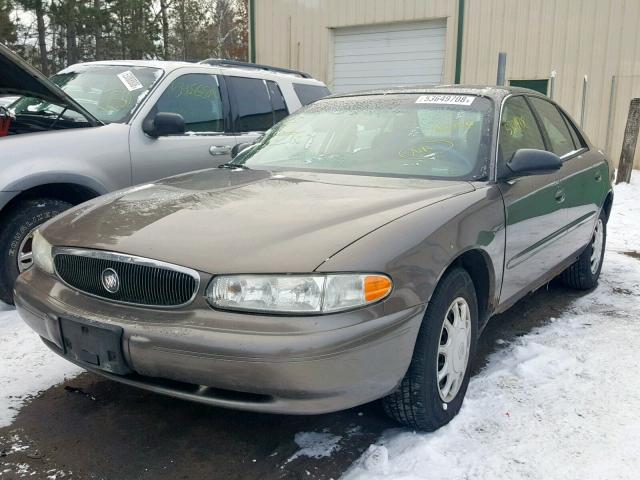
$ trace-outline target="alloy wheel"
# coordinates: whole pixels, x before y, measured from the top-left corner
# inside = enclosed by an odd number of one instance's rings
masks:
[[[19,273],[22,273],[30,269],[33,265],[33,254],[32,250],[33,236],[35,229],[34,229],[29,232],[21,242],[18,250],[17,257],[17,264]]]

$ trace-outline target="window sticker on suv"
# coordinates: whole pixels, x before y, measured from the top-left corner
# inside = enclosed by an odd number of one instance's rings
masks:
[[[144,87],[143,85],[133,73],[129,70],[121,73],[117,75],[117,76],[129,91],[134,91]]]

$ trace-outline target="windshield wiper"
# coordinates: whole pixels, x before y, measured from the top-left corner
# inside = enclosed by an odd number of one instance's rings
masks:
[[[242,164],[236,164],[232,162],[227,162],[229,163],[224,163],[218,166],[218,168],[231,169],[235,169],[250,170],[250,168]]]

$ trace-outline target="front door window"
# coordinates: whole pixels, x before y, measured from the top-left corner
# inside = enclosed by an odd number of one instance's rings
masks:
[[[215,75],[205,74],[185,74],[173,81],[163,93],[156,104],[155,108],[156,112],[166,112],[179,114],[184,118],[186,134],[198,134],[219,133],[224,131],[224,119],[218,79]]]
[[[508,163],[512,158],[516,151],[520,149],[537,149],[544,150],[545,146],[542,135],[532,112],[523,96],[517,96],[507,100],[503,109],[500,128],[499,149],[503,162]]]

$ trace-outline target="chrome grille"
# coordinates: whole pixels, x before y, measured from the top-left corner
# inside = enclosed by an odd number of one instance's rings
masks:
[[[193,270],[145,258],[108,252],[84,249],[60,248],[54,250],[54,263],[57,274],[66,284],[85,293],[112,301],[143,306],[160,307],[166,308],[183,306],[191,302],[196,295],[199,285],[199,274]],[[107,283],[103,280],[107,275],[112,276]],[[114,271],[117,277],[115,283],[112,278]],[[117,282],[117,291],[111,291]]]

